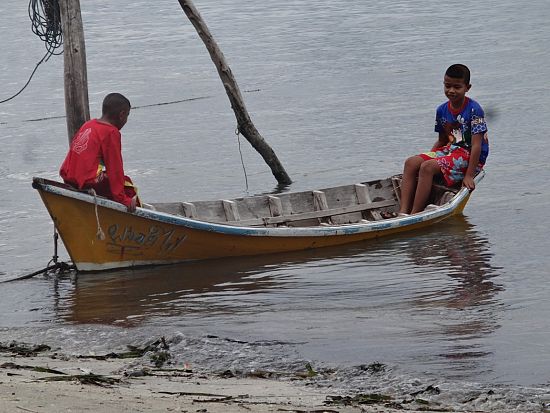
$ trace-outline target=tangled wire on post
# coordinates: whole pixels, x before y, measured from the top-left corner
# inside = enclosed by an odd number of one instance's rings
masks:
[[[63,40],[60,9],[58,0],[30,0],[28,11],[32,26],[32,31],[44,42],[49,55],[61,55],[63,51],[56,52],[56,50],[62,46]]]
[[[6,99],[0,100],[0,104],[12,100],[24,91],[31,81],[38,68],[43,62],[48,61],[52,55],[59,55],[63,53],[63,50],[57,51],[63,44],[63,38],[60,9],[58,0],[30,0],[28,8],[29,17],[31,21],[31,26],[33,33],[37,35],[45,44],[46,50],[46,54],[39,60],[26,83],[17,93]]]

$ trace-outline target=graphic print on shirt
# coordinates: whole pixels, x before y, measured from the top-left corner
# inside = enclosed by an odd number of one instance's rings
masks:
[[[443,119],[442,125],[449,140],[449,143],[453,144],[458,145],[469,142],[468,136],[465,135],[469,133],[469,128],[465,127],[465,119],[460,115],[457,116],[457,121],[453,122],[449,122]]]
[[[80,154],[87,149],[88,142],[92,131],[91,128],[88,128],[83,131],[74,139],[73,146],[72,150],[78,154]]]
[[[482,133],[486,133],[487,129],[487,128],[484,117],[477,116],[472,113],[472,119],[471,124],[472,130],[472,134]]]
[[[467,128],[464,127],[465,121],[464,117],[463,117],[459,114],[457,117],[457,122],[451,124],[453,129],[452,130],[449,135],[450,143],[457,144],[459,144],[465,140],[464,132]]]

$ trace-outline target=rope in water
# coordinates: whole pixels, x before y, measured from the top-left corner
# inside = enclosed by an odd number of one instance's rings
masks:
[[[60,12],[58,0],[30,0],[28,8],[28,12],[31,23],[32,32],[37,35],[45,44],[46,50],[46,54],[39,60],[26,83],[18,92],[6,99],[0,100],[0,104],[10,101],[22,93],[30,83],[39,66],[44,62],[49,60],[52,55],[59,55],[63,53],[63,50],[57,51],[63,44],[63,39]]]
[[[57,247],[57,243],[59,236],[55,227],[54,228],[54,254],[51,260],[47,264],[46,268],[24,275],[11,279],[0,281],[0,284],[29,279],[37,275],[42,274],[52,274],[61,275],[71,271],[76,270],[76,266],[74,264],[58,261]]]
[[[32,273],[28,274],[8,280],[0,281],[0,284],[7,283],[29,279],[37,275],[42,274],[46,274],[50,272],[54,272],[59,274],[63,274],[72,271],[76,269],[74,265],[63,262],[59,262],[52,265],[48,265],[46,268],[36,271]]]

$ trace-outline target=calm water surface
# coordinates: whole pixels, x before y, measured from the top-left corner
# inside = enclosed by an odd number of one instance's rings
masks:
[[[393,387],[414,381],[445,383],[463,395],[478,384],[511,386],[509,406],[535,393],[544,394],[550,381],[550,288],[548,283],[549,253],[550,167],[539,159],[544,147],[536,142],[550,130],[549,30],[550,3],[541,0],[518,5],[511,0],[455,3],[437,1],[281,2],[199,0],[195,1],[229,61],[255,123],[281,159],[293,181],[290,191],[380,178],[400,171],[403,159],[432,145],[434,108],[443,101],[442,78],[446,66],[461,61],[473,70],[471,95],[483,104],[489,113],[491,148],[486,177],[465,209],[465,217],[453,219],[441,227],[338,249],[64,278],[59,280],[44,278],[2,285],[0,304],[0,341],[46,342],[73,351],[102,351],[164,335],[173,339],[176,356],[210,369],[285,368],[308,361],[340,369],[349,388],[360,385],[349,370],[378,360],[392,369],[378,384]],[[176,1],[134,2],[131,9],[122,9],[113,2],[92,0],[82,3],[86,34],[91,110],[98,117],[103,96],[113,90],[126,94],[136,108],[123,132],[125,168],[138,184],[144,200],[157,201],[233,197],[275,190],[276,182],[260,157],[242,139],[241,146],[248,182],[246,188],[232,110],[207,53]],[[0,281],[43,268],[52,255],[52,223],[31,184],[32,176],[55,178],[67,147],[64,114],[62,57],[54,57],[40,68],[28,89],[18,98],[0,106]],[[31,32],[24,1],[3,0],[0,9],[2,37],[0,68],[0,100],[18,91],[43,53],[43,45]],[[186,100],[172,105],[141,107],[175,100]]]

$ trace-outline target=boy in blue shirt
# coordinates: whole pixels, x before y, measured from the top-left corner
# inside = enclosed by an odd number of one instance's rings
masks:
[[[484,166],[489,150],[484,111],[476,101],[466,96],[471,87],[470,80],[470,70],[463,64],[454,64],[447,69],[444,78],[444,92],[448,100],[437,108],[436,113],[435,130],[438,134],[438,138],[431,151],[410,157],[405,161],[401,191],[401,202],[399,215],[413,214],[423,211],[428,201],[434,177],[441,176],[447,186],[451,187],[460,183],[471,191],[475,189],[474,177]]]

